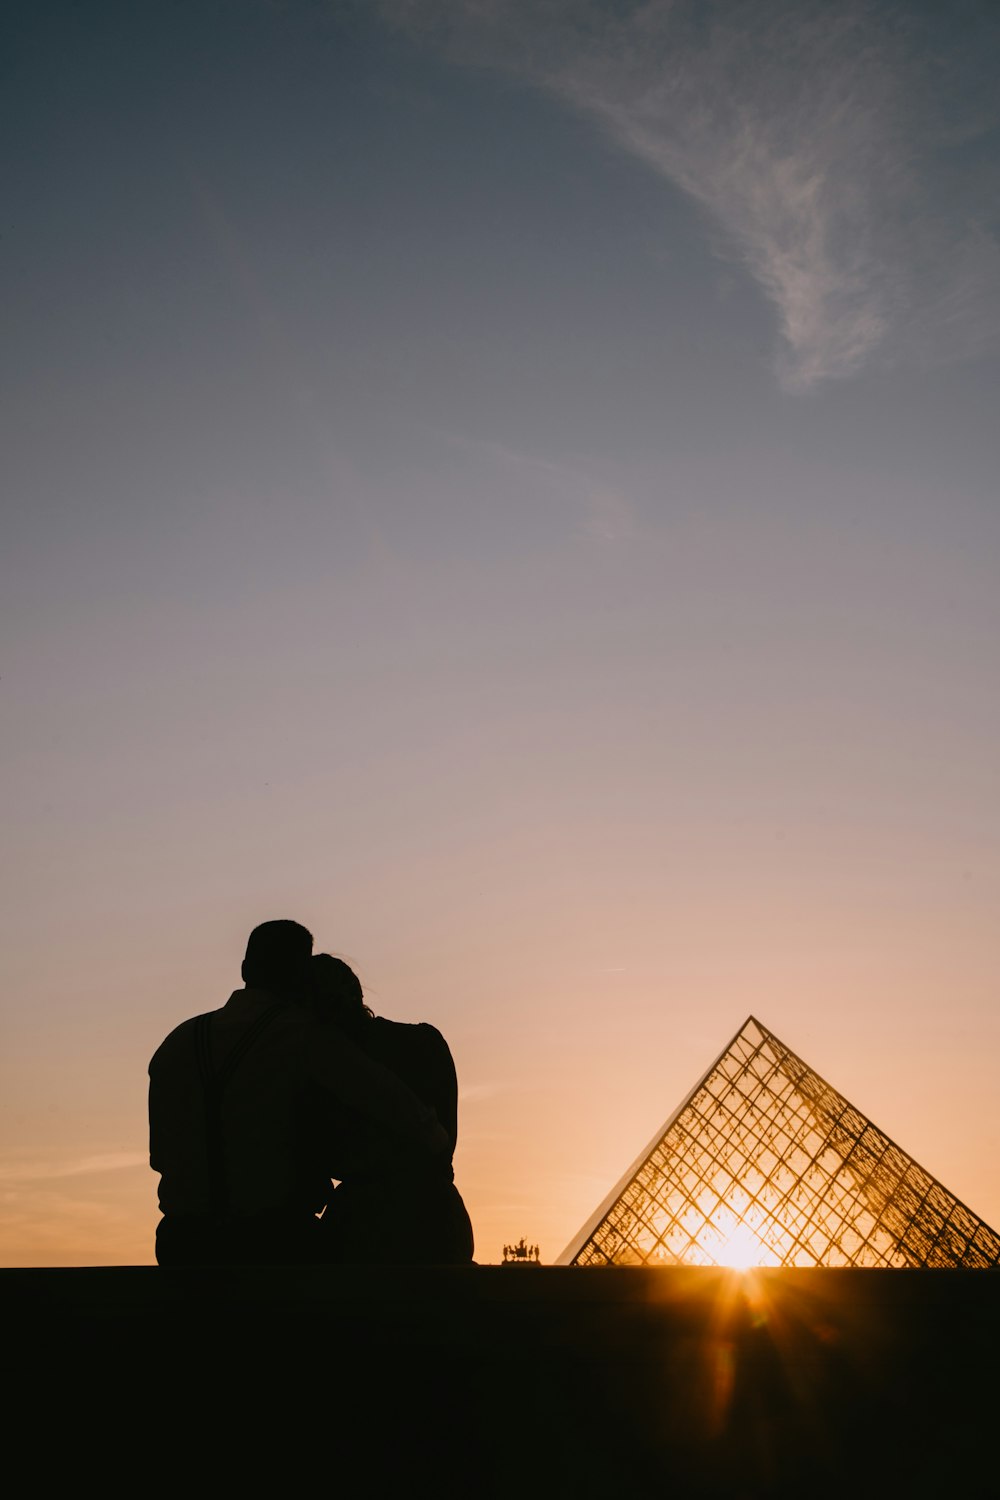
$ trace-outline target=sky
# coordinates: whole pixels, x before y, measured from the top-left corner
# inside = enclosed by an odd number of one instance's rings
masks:
[[[995,6],[765,0],[329,0],[102,0],[90,6],[33,0],[9,13],[0,92],[0,364],[3,1013],[0,1264],[151,1264],[157,1200],[146,1152],[146,1063],[166,1032],[237,988],[246,933],[261,920],[291,916],[355,966],[378,1013],[437,1025],[450,1042],[462,1085],[457,1173],[486,1263],[523,1234],[551,1262],[751,1012],[973,1209],[999,1225],[1000,587],[1000,113],[995,88],[1000,22]]]

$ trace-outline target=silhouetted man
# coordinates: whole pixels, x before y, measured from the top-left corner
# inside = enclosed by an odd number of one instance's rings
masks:
[[[348,1105],[392,1132],[407,1146],[432,1154],[449,1150],[449,1140],[434,1114],[399,1079],[364,1054],[336,1028],[322,1025],[299,1003],[308,986],[313,936],[296,922],[274,920],[252,931],[241,971],[245,983],[220,1010],[185,1021],[167,1036],[149,1064],[150,1164],[161,1175],[159,1201],[163,1217],[157,1231],[156,1252],[160,1265],[302,1263],[325,1258],[316,1214],[326,1202],[330,1184],[313,1135],[317,1097],[329,1099],[333,1119]]]

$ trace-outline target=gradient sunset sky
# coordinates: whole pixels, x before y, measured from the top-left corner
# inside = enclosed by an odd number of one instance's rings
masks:
[[[156,1181],[146,1159],[146,1063],[168,1029],[229,997],[253,925],[292,916],[356,967],[377,1012],[441,1027],[463,1083],[457,1172],[486,1262],[523,1234],[551,1262],[751,1011],[994,1227],[1000,1223],[1000,243],[1000,12],[993,3],[889,4],[802,0],[438,0],[191,0],[32,4],[11,7],[2,68],[2,598],[4,1058],[0,1262],[9,1265],[151,1263]]]

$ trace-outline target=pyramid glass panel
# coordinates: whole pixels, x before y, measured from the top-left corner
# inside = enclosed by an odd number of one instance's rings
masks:
[[[582,1265],[628,1264],[753,1266],[1000,1267],[1000,1236],[942,1186],[755,1018],[751,1017],[560,1257],[560,1263]]]

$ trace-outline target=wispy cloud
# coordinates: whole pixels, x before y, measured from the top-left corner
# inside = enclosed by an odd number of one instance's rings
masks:
[[[948,28],[908,7],[854,0],[629,0],[613,6],[599,0],[383,0],[383,12],[396,22],[423,30],[457,59],[513,70],[603,125],[618,142],[702,206],[718,253],[742,262],[775,308],[780,328],[779,377],[790,390],[853,375],[879,351],[887,358],[954,359],[985,352],[1000,345],[1000,255],[990,221],[996,202],[994,169],[976,168],[970,145],[998,124],[983,56],[995,47],[1000,29],[988,6],[960,5]],[[954,153],[963,153],[963,173],[955,173]]]
[[[485,455],[494,461],[519,471],[526,470],[559,480],[571,478],[575,481],[578,476],[564,465],[495,440],[458,432],[438,433],[448,444]]]
[[[497,1097],[503,1096],[517,1091],[516,1086],[504,1081],[488,1081],[468,1084],[462,1083],[459,1090],[459,1099],[462,1104],[470,1105],[485,1102]]]
[[[630,541],[638,535],[639,523],[635,506],[621,491],[609,488],[590,472],[583,457],[577,466],[544,458],[495,440],[456,432],[438,433],[450,445],[474,454],[493,465],[529,479],[537,493],[544,493],[557,502],[572,508],[580,517],[580,528],[585,535],[601,543]]]
[[[144,1153],[119,1151],[51,1161],[28,1161],[0,1162],[0,1185],[4,1185],[101,1174],[139,1166],[148,1167],[148,1155]]]

